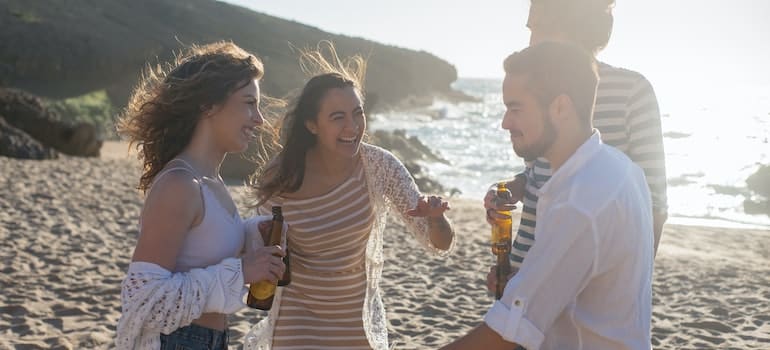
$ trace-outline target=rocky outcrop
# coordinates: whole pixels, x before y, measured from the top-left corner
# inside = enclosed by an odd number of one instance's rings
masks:
[[[748,177],[746,181],[748,189],[750,190],[752,194],[751,198],[747,198],[744,202],[744,211],[749,214],[764,214],[770,216],[770,165],[761,165],[757,171]]]
[[[395,130],[391,132],[378,130],[370,135],[370,142],[386,149],[393,153],[398,159],[402,161],[414,178],[421,192],[430,194],[449,195],[460,193],[459,189],[453,188],[447,188],[427,174],[418,163],[419,161],[438,162],[446,164],[450,164],[447,160],[438,155],[425,145],[415,136],[407,137],[404,130]]]
[[[426,146],[415,136],[407,137],[405,130],[400,129],[390,132],[379,129],[370,135],[371,142],[392,152],[403,161],[407,161],[414,162],[419,160],[440,162],[445,164],[449,164],[449,162],[436,154]]]
[[[0,112],[8,124],[30,136],[44,146],[51,148],[68,155],[97,157],[103,141],[98,138],[96,126],[90,124],[80,123],[73,125],[65,122],[55,113],[46,108],[40,98],[20,90],[0,88]]]
[[[16,128],[8,124],[2,116],[0,116],[0,156],[23,159],[33,159],[37,160],[57,158],[57,153],[51,149],[44,146],[39,142],[23,131]]]

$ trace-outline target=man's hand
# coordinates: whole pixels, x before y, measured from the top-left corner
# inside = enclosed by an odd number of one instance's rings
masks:
[[[493,264],[490,269],[486,279],[488,291],[493,294],[496,292],[497,280],[497,268]],[[507,277],[503,283],[507,283],[519,270],[512,266],[512,271]]]
[[[496,211],[511,211],[517,208],[515,204],[522,201],[524,196],[526,181],[526,177],[522,176],[517,176],[514,180],[507,182],[506,186],[512,195],[511,200],[505,203],[500,203],[496,195],[496,191],[493,187],[488,191],[484,199],[484,206],[487,214],[486,217],[488,223],[492,224],[495,219],[506,219],[507,216],[499,213]]]

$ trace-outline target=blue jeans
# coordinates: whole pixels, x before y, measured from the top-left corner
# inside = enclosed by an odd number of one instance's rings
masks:
[[[228,345],[228,334],[227,330],[223,331],[216,330],[193,324],[186,326],[178,329],[167,335],[161,334],[160,338],[161,344],[160,350],[220,350],[227,349]]]

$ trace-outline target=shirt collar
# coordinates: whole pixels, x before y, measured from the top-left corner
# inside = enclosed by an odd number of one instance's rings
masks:
[[[557,171],[552,174],[550,178],[537,192],[538,198],[546,194],[554,188],[557,188],[559,184],[569,178],[581,168],[582,168],[585,163],[592,158],[594,154],[600,150],[603,143],[601,137],[599,130],[593,128],[593,133],[567,160]]]

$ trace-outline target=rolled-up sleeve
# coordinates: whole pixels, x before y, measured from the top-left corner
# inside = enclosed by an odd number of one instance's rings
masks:
[[[506,340],[523,346],[528,349],[538,349],[544,340],[544,333],[528,320],[524,316],[523,307],[514,305],[507,305],[503,302],[497,301],[488,312],[484,318],[486,324],[497,333],[501,335]]]
[[[507,283],[503,297],[493,305],[484,318],[485,323],[507,341],[521,345],[528,349],[536,349],[540,348],[549,329],[560,315],[574,302],[593,274],[597,256],[597,236],[590,218],[572,205],[564,205],[552,209],[538,222],[537,239],[517,274]]]

